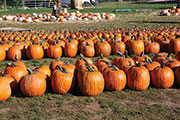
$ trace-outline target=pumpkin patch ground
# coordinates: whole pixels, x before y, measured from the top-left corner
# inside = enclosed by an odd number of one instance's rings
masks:
[[[30,119],[35,120],[48,119],[72,119],[83,120],[88,119],[92,120],[107,119],[143,119],[147,120],[158,119],[162,120],[167,119],[179,120],[180,116],[180,79],[179,75],[180,69],[180,52],[179,48],[180,34],[180,16],[161,16],[155,15],[162,9],[168,9],[177,4],[174,3],[168,4],[144,4],[108,2],[99,4],[96,8],[86,8],[80,12],[100,12],[111,13],[116,9],[127,9],[131,8],[133,12],[123,12],[113,13],[117,16],[112,20],[78,22],[50,23],[18,23],[7,21],[0,22],[0,28],[11,27],[30,29],[33,31],[11,32],[0,32],[0,50],[1,54],[0,58],[0,119]],[[52,12],[49,10],[17,10],[12,11],[1,12],[0,16],[5,15],[11,15],[25,13],[39,13]],[[152,11],[144,12],[136,12],[138,8],[147,9],[152,9]],[[102,48],[106,45],[106,49]]]

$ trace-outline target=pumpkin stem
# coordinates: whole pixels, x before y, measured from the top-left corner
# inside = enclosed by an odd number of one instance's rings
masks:
[[[104,42],[104,39],[102,38],[100,38],[101,42]]]
[[[124,33],[128,36],[129,36],[129,32]]]
[[[130,67],[131,65],[132,67],[132,65],[131,61],[128,61]]]
[[[136,63],[137,67],[141,67],[141,65],[139,61],[136,61]]]
[[[170,58],[168,57],[164,58],[169,61],[167,62],[172,62],[174,61]]]
[[[142,58],[144,55],[144,51],[142,51],[140,55]]]
[[[118,71],[118,69],[115,65],[112,66],[113,68],[112,72],[113,71]]]
[[[129,51],[125,50],[125,58],[126,58],[130,57],[128,56],[128,52]]]
[[[93,72],[93,70],[89,64],[86,64],[88,71]]]
[[[103,54],[100,54],[100,58],[103,59],[104,59],[104,58]]]
[[[56,61],[60,61],[61,56],[60,58],[59,56],[56,60]]]
[[[32,41],[32,44],[35,45],[36,45],[35,41]]]
[[[165,66],[165,62],[164,60],[161,64],[161,68],[164,68]]]
[[[60,70],[64,73],[68,73],[66,69],[67,68],[62,67],[62,70]]]
[[[86,45],[89,46],[90,46],[89,42],[86,42]]]
[[[143,62],[148,62],[147,56],[146,58],[145,56],[145,61]]]
[[[17,62],[18,58],[18,53],[15,57],[14,63],[15,62]]]
[[[62,72],[62,67],[58,64],[56,67],[56,69],[61,70]]]
[[[65,37],[68,39],[68,42],[72,42],[72,41],[69,37]]]
[[[134,37],[134,40],[138,40],[137,39],[136,35],[132,35],[131,37],[131,41]]]
[[[56,44],[56,39],[53,43],[53,46],[57,45]]]
[[[28,74],[32,74],[33,72],[30,68],[26,68],[26,69],[28,72]]]
[[[69,62],[68,60],[64,62],[64,65],[69,65],[70,64],[70,60]]]
[[[154,62],[150,59],[148,59],[148,62],[152,64]]]
[[[84,60],[87,65],[89,65],[88,61],[87,61],[83,55],[84,54],[80,54],[80,57]]]
[[[0,72],[1,76],[6,76],[4,72],[1,72],[1,74]]]
[[[121,52],[117,52],[117,54],[121,57],[123,57],[123,54]]]

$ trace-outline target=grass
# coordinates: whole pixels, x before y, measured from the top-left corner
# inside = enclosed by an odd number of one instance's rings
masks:
[[[46,92],[46,93],[41,96],[37,97],[25,97],[18,88],[7,101],[0,102],[0,119],[13,119],[11,120],[19,119],[42,120],[57,119],[63,120],[72,119],[78,120],[91,119],[110,119],[115,120],[119,119],[134,120],[144,120],[158,119],[162,120],[166,119],[173,120],[178,120],[180,117],[180,92],[178,88],[174,87],[165,90],[163,89],[157,89],[151,86],[145,91],[136,91],[126,88],[122,91],[117,92],[117,91],[110,92],[105,90],[102,94],[92,97],[84,96],[81,94],[79,89],[77,89],[72,93],[68,93],[64,95],[55,94],[49,87]],[[115,13],[117,17],[112,21],[86,22],[78,22],[56,23],[33,23],[29,24],[9,22],[1,22],[0,27],[13,27],[30,28],[34,30],[62,30],[69,29],[67,30],[79,29],[83,28],[84,29],[90,28],[91,29],[107,29],[125,27],[131,27],[135,26],[142,27],[152,27],[166,25],[171,26],[169,25],[179,26],[180,16],[158,16],[157,13],[160,10],[166,8],[170,8],[176,4],[146,4],[124,3],[118,3],[110,2],[108,3],[103,3],[94,8],[86,8],[80,12],[105,12],[109,13],[114,11],[116,9],[132,9],[132,12],[126,13]],[[42,65],[49,65],[53,59],[45,58],[41,60],[23,60],[27,66],[27,67],[32,69],[37,66]],[[45,10],[10,10],[6,12],[1,11],[0,16],[5,15],[25,13],[38,13],[51,12],[50,8]],[[63,57],[60,59],[65,60],[70,60],[71,64],[75,64],[77,58],[79,58],[79,54],[75,59]],[[135,12],[135,10],[140,8],[145,9],[152,9],[152,12]],[[0,62],[0,70],[4,70],[5,66],[10,61],[6,60],[7,61]],[[117,55],[111,55],[107,57],[111,60]],[[151,54],[147,54],[152,58],[155,55]],[[99,57],[95,57],[91,59],[94,61]],[[70,12],[76,10],[69,10]],[[135,57],[132,54],[131,57]],[[172,56],[174,57],[174,53]]]

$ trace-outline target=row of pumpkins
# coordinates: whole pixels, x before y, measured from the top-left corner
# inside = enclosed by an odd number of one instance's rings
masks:
[[[178,16],[176,15],[180,15],[180,8],[176,8],[176,6],[172,6],[174,7],[171,9],[162,9],[164,10],[160,11],[160,15],[166,15],[167,16],[174,15]]]
[[[20,14],[16,16],[6,15],[2,16],[2,18],[0,18],[0,21],[5,20],[11,21],[15,21],[16,23],[16,21],[28,23],[35,22],[59,22],[72,21],[76,20],[80,21],[85,20],[83,21],[96,20],[110,20],[115,18],[115,14],[111,13],[81,13],[78,11],[70,13],[61,13],[61,15],[57,17],[50,15],[52,14],[47,13],[43,13],[37,14],[38,13],[26,14]]]
[[[151,53],[158,54],[159,52],[180,53],[180,39],[179,34],[180,32],[179,27],[165,27],[161,28],[149,28],[145,29],[139,28],[126,29],[126,28],[122,29],[108,30],[84,30],[76,31],[78,30],[70,31],[41,31],[37,32],[33,31],[31,32],[27,31],[19,32],[0,32],[0,61],[5,60],[6,56],[10,60],[16,60],[14,59],[20,60],[21,58],[26,59],[26,58],[31,59],[40,59],[44,57],[47,57],[55,59],[62,56],[71,57],[75,57],[78,53],[82,53],[86,57],[91,57],[98,56],[102,54],[105,57],[118,52],[125,53],[125,50],[128,50],[130,54],[140,55],[144,50],[146,54],[147,53]]]
[[[135,56],[132,60],[132,58],[128,56],[128,52],[126,50],[125,56],[119,52],[117,56],[111,61],[106,57],[102,55],[96,61],[94,65],[93,62],[90,58],[85,57],[80,53],[81,58],[77,59],[75,66],[68,61],[63,61],[59,58],[51,62],[49,66],[42,65],[38,68],[36,68],[32,71],[26,68],[26,65],[21,61],[15,60],[7,64],[7,65],[3,72],[1,72],[0,79],[0,101],[8,99],[13,91],[19,86],[23,94],[27,96],[39,96],[45,93],[47,87],[47,83],[49,83],[55,93],[61,94],[65,94],[68,92],[72,92],[75,88],[79,88],[82,94],[89,96],[94,96],[102,93],[104,89],[111,91],[120,91],[124,89],[126,85],[133,90],[146,90],[149,86],[151,82],[154,87],[160,88],[169,88],[176,83],[180,86],[180,55],[175,57],[179,59],[174,59],[167,53],[159,53],[154,56],[152,61],[149,56],[143,54]]]

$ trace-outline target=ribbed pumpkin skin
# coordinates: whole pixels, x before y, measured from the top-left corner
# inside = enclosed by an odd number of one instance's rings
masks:
[[[49,46],[49,48],[47,50],[47,56],[51,58],[55,58],[55,59],[62,56],[62,50],[61,46],[57,45],[53,46],[55,45],[53,45]]]
[[[152,83],[155,87],[162,88],[167,89],[165,88],[169,88],[173,85],[174,81],[174,74],[172,70],[168,67],[164,66],[166,67],[162,68],[158,67],[154,69],[151,73]]]
[[[65,44],[64,52],[66,57],[75,57],[77,53],[78,49],[77,45],[74,43],[69,43],[69,42]]]
[[[128,81],[127,83],[128,87],[134,90],[146,90],[148,87],[150,83],[150,75],[148,70],[143,66],[139,67],[134,67],[134,66],[130,68],[127,72]]]
[[[20,86],[21,90],[22,91],[24,95],[29,96],[39,96],[43,94],[45,92],[46,88],[46,82],[45,78],[40,76],[40,75],[35,74],[32,74],[24,76],[21,80]]]
[[[0,45],[0,61],[4,61],[6,57],[6,52],[4,48]]]
[[[52,61],[49,67],[52,72],[54,69],[56,69],[56,66],[60,64],[63,64],[64,62],[60,60],[58,61]]]
[[[127,79],[126,81],[126,74],[121,70],[119,70],[115,71],[111,70],[106,73],[108,74],[105,74],[104,80],[105,78],[105,83],[106,89],[110,90],[111,91],[119,91],[123,89],[124,89],[124,88],[126,84]]]
[[[27,49],[26,50],[26,54],[29,59],[39,59],[43,58],[44,54],[44,50],[43,50],[42,46],[38,45],[29,45]]]
[[[127,46],[127,48],[130,54],[140,55],[144,50],[145,50],[143,41],[141,40],[128,40],[126,44]]]
[[[65,94],[71,89],[73,82],[73,74],[71,73],[64,73],[60,71],[57,71],[52,78],[51,83],[53,91],[60,94]]]
[[[90,96],[94,96],[99,94],[103,92],[104,88],[104,79],[102,74],[98,71],[88,72],[90,71],[86,71],[82,73],[81,78],[79,77],[81,79],[78,79],[78,84],[80,89],[82,93],[82,94]]]
[[[95,44],[95,51],[97,56],[100,56],[102,53],[104,57],[105,55],[105,57],[110,55],[111,51],[111,47],[109,43],[106,41],[103,42],[99,41]]]
[[[10,75],[14,77],[16,80],[18,84],[20,80],[23,76],[24,76],[28,74],[28,71],[21,66],[18,66],[18,65],[14,67],[7,67],[4,72],[6,75]]]
[[[9,98],[11,94],[11,90],[9,82],[5,79],[7,78],[1,78],[0,76],[0,101],[3,101]]]
[[[7,54],[8,59],[11,60],[15,60],[15,57],[18,56],[17,59],[18,60],[20,60],[22,55],[21,51],[19,47],[20,46],[13,46],[9,48]]]

